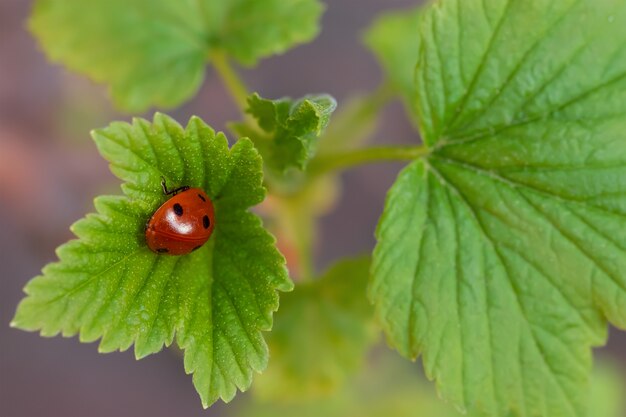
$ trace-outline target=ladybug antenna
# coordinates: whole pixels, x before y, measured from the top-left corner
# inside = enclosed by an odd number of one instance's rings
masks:
[[[182,186],[172,190],[167,190],[166,180],[164,176],[161,176],[161,184],[163,191],[164,195],[174,195],[180,192],[188,190],[191,187],[187,186]]]

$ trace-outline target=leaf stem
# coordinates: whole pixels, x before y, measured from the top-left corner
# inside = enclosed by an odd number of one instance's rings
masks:
[[[215,68],[217,73],[223,82],[228,92],[239,109],[242,114],[246,115],[248,91],[244,83],[231,65],[226,55],[221,52],[214,51],[210,55],[211,62]]]
[[[426,146],[421,145],[417,146],[392,146],[372,147],[321,156],[311,161],[309,168],[311,175],[315,176],[334,171],[344,170],[359,165],[388,161],[399,161],[412,160],[423,157],[428,154],[429,150]]]

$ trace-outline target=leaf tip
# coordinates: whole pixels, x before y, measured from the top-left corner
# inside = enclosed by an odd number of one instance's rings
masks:
[[[189,120],[188,125],[188,126],[193,125],[198,125],[205,126],[209,127],[200,117],[196,115],[192,115]]]
[[[101,341],[97,348],[97,352],[100,354],[104,354],[113,352],[117,349],[107,346],[104,346],[103,343],[102,339]]]
[[[285,278],[277,287],[278,290],[282,292],[290,292],[294,290],[295,286],[295,285],[292,279],[290,277],[285,267]]]
[[[257,154],[258,152],[253,141],[248,137],[240,137],[237,141],[233,147],[240,147],[244,149],[245,150],[254,150]],[[218,133],[224,136],[226,136],[221,132]]]
[[[166,121],[173,121],[174,119],[164,113],[158,111],[154,111],[156,112],[153,115],[153,123],[157,124],[155,123]]]
[[[207,409],[210,407],[211,403],[206,399],[204,395],[201,395],[201,400],[202,408],[206,410]]]
[[[97,143],[101,138],[104,129],[100,128],[96,128],[98,129],[91,129],[89,132],[90,137]]]
[[[140,360],[150,355],[150,353],[149,352],[139,351],[137,348],[137,344],[135,344],[134,355],[136,361]]]
[[[257,101],[261,101],[262,99],[260,95],[256,92],[254,92],[248,96],[246,100],[250,106],[253,102]]]
[[[160,120],[156,118],[157,112],[153,117],[154,123],[150,123],[149,121],[142,117],[135,116],[131,118],[131,122],[129,123],[119,122],[115,122],[110,125],[119,124],[126,125],[126,127],[130,129],[131,128],[136,127],[145,126],[149,129],[152,124],[157,124],[157,120]]]

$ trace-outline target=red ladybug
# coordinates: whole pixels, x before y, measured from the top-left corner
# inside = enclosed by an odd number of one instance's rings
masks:
[[[168,191],[164,178],[161,183],[165,195],[173,195],[167,201],[158,208],[147,223],[146,232],[146,240],[149,248],[153,251],[160,254],[179,255],[187,254],[200,248],[210,237],[214,228],[214,208],[210,199],[202,189],[185,186]]]

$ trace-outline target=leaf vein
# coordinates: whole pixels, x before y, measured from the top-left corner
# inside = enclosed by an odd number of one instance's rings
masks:
[[[486,48],[481,58],[479,66],[475,72],[473,77],[460,103],[455,108],[455,116],[447,123],[446,134],[449,130],[447,127],[452,127],[462,112],[474,90],[484,69],[490,53],[495,44],[508,14],[509,10],[514,2],[511,0],[506,0],[505,6],[494,31],[493,31]]]
[[[493,104],[502,94],[522,68],[528,62],[527,58],[531,55],[550,37],[547,35],[557,29],[558,25],[568,18],[570,13],[581,1],[572,2],[572,3],[565,11],[554,20],[528,50],[524,54],[513,69],[508,75],[504,83],[497,88],[496,93],[488,103],[484,105],[478,114],[472,115],[472,120],[476,120],[483,116],[487,111],[493,107]],[[538,89],[541,91],[554,81],[569,65],[578,54],[577,50],[570,59],[566,60],[566,64],[559,69],[556,76],[550,78],[550,80]],[[530,101],[528,100],[519,108],[522,108]],[[539,94],[539,93],[532,95],[531,100]],[[580,48],[584,50],[587,44]],[[459,128],[462,130],[467,126],[463,126]]]
[[[457,196],[464,204],[467,208],[471,216],[474,220],[483,237],[490,247],[497,258],[504,271],[507,278],[506,282],[509,284],[513,297],[516,301],[517,306],[524,319],[523,321],[532,336],[532,340],[534,345],[537,349],[543,364],[548,371],[547,374],[552,379],[566,403],[571,409],[574,415],[578,415],[576,408],[569,396],[566,394],[565,390],[560,381],[556,376],[556,372],[551,366],[546,356],[544,349],[537,336],[521,300],[511,274],[501,253],[491,236],[487,233],[486,229],[474,208],[467,199],[455,185],[433,167],[433,172],[442,179],[442,180]]]

